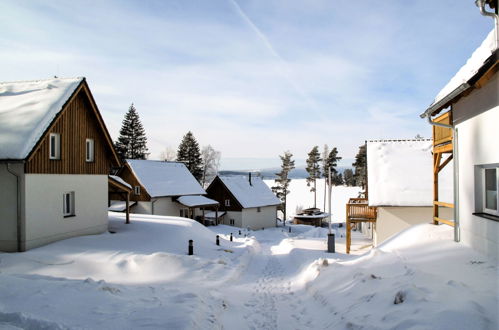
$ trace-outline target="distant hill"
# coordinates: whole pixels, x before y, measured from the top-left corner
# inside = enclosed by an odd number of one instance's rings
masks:
[[[248,171],[232,171],[228,170],[219,172],[219,175],[226,176],[231,176],[248,175],[249,172],[256,174],[260,176],[264,179],[275,179],[276,177],[275,173],[279,172],[281,168],[269,168],[265,169]],[[302,179],[307,178],[308,174],[304,168],[296,168],[291,171],[289,177],[292,179]],[[348,168],[352,169],[352,167],[341,166],[336,168],[341,174]]]

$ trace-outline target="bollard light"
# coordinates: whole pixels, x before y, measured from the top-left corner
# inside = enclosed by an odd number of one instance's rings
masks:
[[[219,246],[220,245],[219,236],[220,235],[216,235],[216,245]]]
[[[189,240],[188,251],[188,255],[193,255],[193,240]]]
[[[230,241],[233,241],[233,235],[234,234],[230,233]]]

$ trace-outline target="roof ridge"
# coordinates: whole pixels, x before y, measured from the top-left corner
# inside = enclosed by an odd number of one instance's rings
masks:
[[[62,80],[69,80],[76,79],[83,80],[87,79],[83,76],[78,76],[76,77],[58,77],[43,79],[22,80],[14,81],[6,81],[0,82],[0,85],[16,83],[31,83],[44,82],[53,80],[57,79]]]

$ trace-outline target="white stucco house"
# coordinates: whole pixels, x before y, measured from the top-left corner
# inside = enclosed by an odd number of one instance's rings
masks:
[[[450,154],[454,160],[453,168],[455,180],[454,195],[455,241],[471,246],[494,260],[499,260],[499,110],[499,76],[498,33],[496,24],[496,31],[492,31],[465,64],[438,94],[430,106],[421,116],[432,124],[434,137],[440,137],[440,142],[435,144],[433,150],[435,154],[444,153]]]
[[[224,214],[222,218],[222,223],[228,225],[244,228],[249,228],[254,230],[276,226],[277,212],[277,207],[282,203],[259,177],[252,177],[251,174],[247,177],[243,176],[217,176],[211,183],[207,189],[208,197],[219,202],[221,214]]]
[[[366,142],[367,164],[367,175],[368,183],[367,187],[368,205],[377,207],[377,217],[375,223],[362,223],[362,231],[373,238],[374,244],[376,246],[403,230],[413,225],[431,222],[433,210],[433,202],[432,193],[433,187],[432,164],[432,148],[433,144],[431,139],[420,139],[418,140],[379,140]],[[453,203],[452,188],[452,173],[448,167],[441,173],[442,183],[439,188],[441,199],[448,203]],[[452,215],[448,210],[442,209],[441,213],[448,216]]]
[[[133,189],[130,199],[136,202],[131,208],[132,213],[161,215],[186,217],[194,219],[201,217],[202,222],[205,208],[218,208],[218,202],[205,197],[206,192],[184,164],[179,162],[158,161],[152,160],[134,160],[128,159],[119,174],[126,182],[130,183]]]
[[[80,235],[102,233],[108,229],[108,185],[111,169],[119,167],[120,163],[107,130],[87,84],[85,78],[54,79],[0,83],[0,251],[23,251],[62,239]]]

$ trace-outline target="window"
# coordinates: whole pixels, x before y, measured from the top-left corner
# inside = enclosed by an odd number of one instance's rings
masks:
[[[93,162],[94,160],[94,140],[92,139],[86,139],[86,162]]]
[[[187,209],[180,209],[180,217],[190,218],[189,217],[189,210]]]
[[[50,133],[49,138],[49,159],[60,159],[60,149],[61,151],[60,142],[60,134],[56,133]]]
[[[261,208],[259,207],[257,207],[257,212],[261,212]]]
[[[75,214],[75,200],[74,195],[75,197],[74,191],[72,192],[67,192],[63,194],[63,216],[66,217],[74,216]]]
[[[230,225],[233,225],[231,226],[235,225],[235,220],[234,219],[230,219]]]
[[[140,195],[141,191],[140,193],[140,186],[136,186],[135,185],[134,190],[135,195]]]
[[[230,199],[226,199],[225,201],[225,205],[226,207],[230,207]]]
[[[498,203],[499,173],[499,168],[483,168],[483,188],[482,192],[483,210],[484,213],[488,213],[494,215],[499,215]]]

